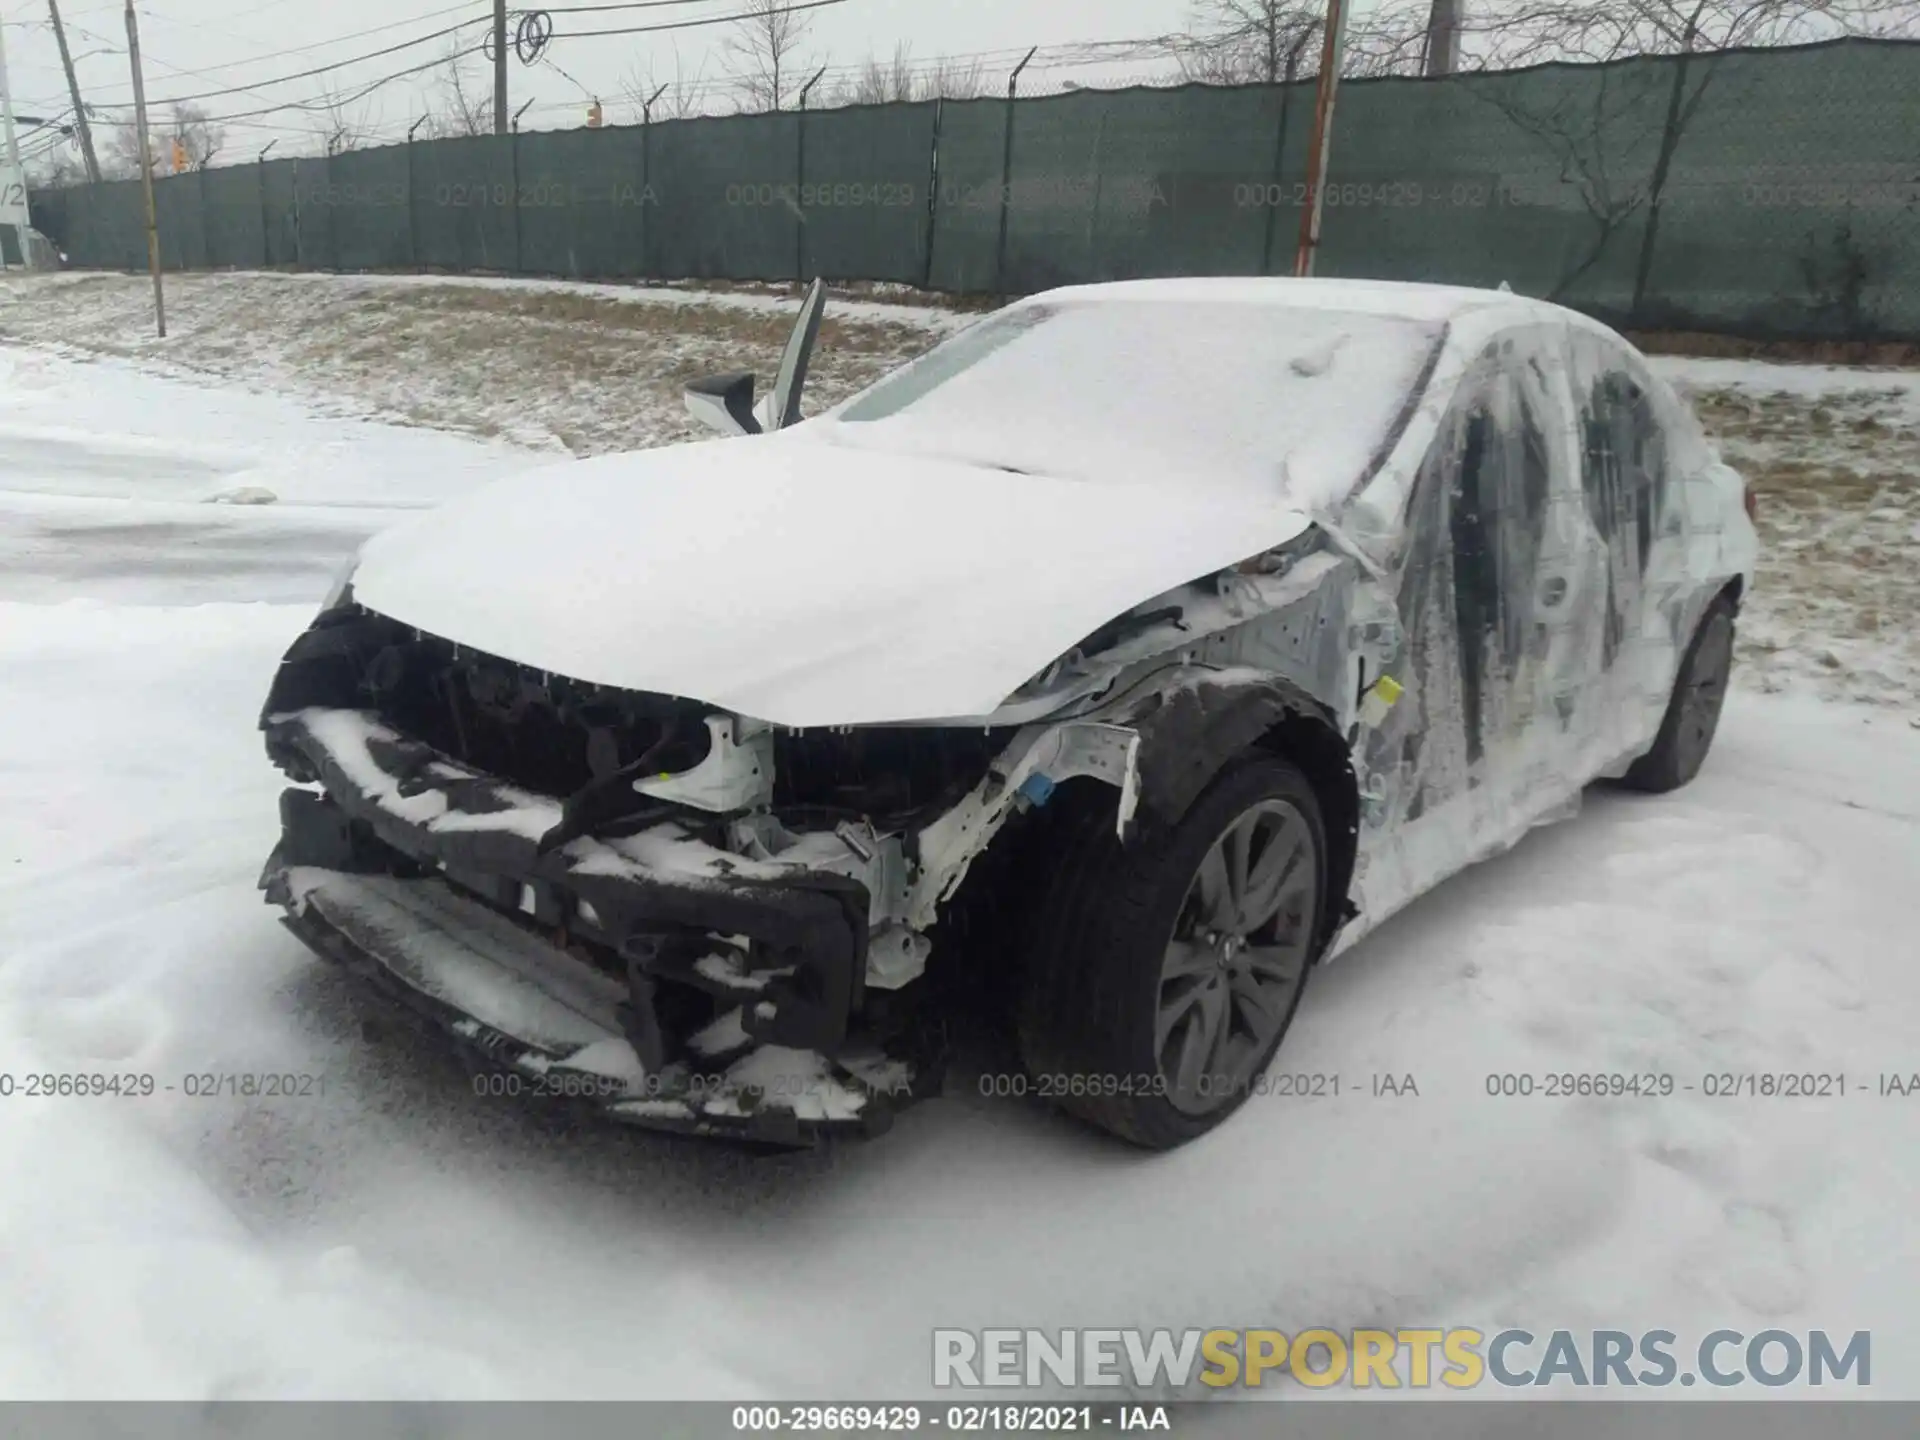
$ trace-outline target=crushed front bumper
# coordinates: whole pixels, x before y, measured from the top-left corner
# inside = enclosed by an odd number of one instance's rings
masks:
[[[389,731],[368,712],[312,709],[267,718],[268,749],[295,779],[320,782],[324,794],[296,788],[282,795],[282,837],[260,881],[293,932],[323,957],[340,962],[408,1011],[443,1031],[488,1067],[519,1078],[501,1091],[588,1101],[612,1118],[654,1128],[803,1145],[827,1130],[878,1133],[916,1092],[916,1067],[850,1035],[862,992],[869,910],[866,888],[844,876],[742,859],[667,825],[624,839],[581,839],[544,849],[539,840],[560,821],[559,801],[518,790]],[[663,987],[711,998],[712,1020],[678,1035],[659,1002]]]

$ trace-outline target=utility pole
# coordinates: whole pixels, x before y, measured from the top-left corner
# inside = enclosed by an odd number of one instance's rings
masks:
[[[49,0],[49,13],[60,57],[65,73],[74,112],[74,125],[89,182],[98,185],[101,181],[101,175],[84,106],[56,0]]]
[[[126,0],[125,15],[136,117],[136,128],[141,167],[150,267],[153,285],[157,331],[160,338],[166,338],[166,329],[156,205],[153,184],[153,168],[136,13],[133,0]]]
[[[23,264],[30,263],[30,235],[31,221],[27,202],[25,178],[19,155],[10,80],[7,73],[4,45],[4,27],[0,25],[0,117],[4,117],[5,169],[0,179],[0,223],[16,230],[20,259]]]
[[[508,133],[508,79],[507,22],[506,0],[494,0],[493,31],[494,89],[493,116],[495,134]]]
[[[1324,194],[1330,157],[1333,116],[1340,74],[1344,61],[1348,0],[1328,0],[1324,45],[1316,95],[1315,121],[1308,161],[1306,204],[1303,211],[1295,268],[1296,277],[1312,276],[1321,235]]]
[[[1426,39],[1424,73],[1430,76],[1454,74],[1458,68],[1460,35],[1464,0],[1433,0]]]

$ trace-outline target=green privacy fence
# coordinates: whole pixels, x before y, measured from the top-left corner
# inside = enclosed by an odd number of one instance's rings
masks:
[[[867,280],[973,293],[1019,294],[1061,284],[1158,275],[1288,273],[1302,216],[1312,82],[1287,86],[1146,88],[668,121],[645,126],[437,140],[167,177],[156,183],[163,263],[171,268],[287,266],[344,270],[432,269],[598,279]],[[1448,78],[1351,81],[1341,88],[1319,272],[1490,285],[1552,297],[1619,323],[1777,336],[1920,339],[1920,43],[1850,40],[1789,50],[1740,51]],[[146,264],[138,185],[128,182],[35,193],[36,221],[80,267],[139,269]]]

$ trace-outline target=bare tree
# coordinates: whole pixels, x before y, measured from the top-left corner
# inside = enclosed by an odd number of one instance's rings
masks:
[[[1551,153],[1558,164],[1560,184],[1571,188],[1591,226],[1588,238],[1549,288],[1546,298],[1560,301],[1603,257],[1618,234],[1648,206],[1649,186],[1620,173],[1622,157],[1644,147],[1650,111],[1657,119],[1657,77],[1643,70],[1602,67],[1593,73],[1590,95],[1571,85],[1554,87],[1553,98],[1534,107],[1521,102],[1508,86],[1481,85],[1468,92],[1501,111],[1518,130]]]
[[[1920,39],[1920,5],[1908,0],[1839,0],[1835,7],[1837,20],[1844,24],[1848,34],[1886,38]]]
[[[871,55],[862,66],[837,80],[829,97],[829,104],[854,105],[909,101],[915,99],[916,78],[911,64],[909,48],[902,42],[896,48],[891,59],[884,61]]]
[[[1432,34],[1432,8],[1430,0],[1387,0],[1383,3],[1353,16],[1349,25],[1343,76],[1360,78],[1424,73]]]
[[[223,147],[226,134],[224,128],[214,122],[203,107],[190,103],[176,103],[172,108],[171,119],[167,131],[168,143],[177,144],[186,157],[188,168],[194,170],[206,170]]]
[[[1182,79],[1214,84],[1285,83],[1318,74],[1324,37],[1325,4],[1288,0],[1196,0],[1187,32],[1169,39]],[[1356,77],[1419,73],[1424,59],[1430,16],[1430,0],[1388,0],[1348,16],[1342,75]]]
[[[34,161],[27,162],[29,188],[46,189],[80,185],[87,181],[87,172],[79,156],[70,153],[63,145]]]
[[[433,98],[429,101],[426,127],[429,134],[437,138],[493,134],[493,100],[491,82],[469,70],[471,53],[453,42],[440,68],[436,71]]]
[[[974,98],[987,92],[989,82],[981,61],[941,60],[919,68],[912,63],[910,49],[902,43],[887,61],[872,56],[862,66],[839,79],[829,96],[829,105],[850,105]]]
[[[939,61],[932,69],[921,72],[916,84],[918,99],[971,99],[987,94],[991,88],[987,72],[981,60],[964,61],[955,59]]]
[[[1289,0],[1195,0],[1186,34],[1174,37],[1175,57],[1184,79],[1217,84],[1278,83],[1295,78],[1310,41],[1319,30],[1324,6]]]
[[[631,64],[621,82],[621,96],[632,108],[635,118],[645,118],[647,101],[652,100],[651,115],[657,119],[675,119],[688,118],[701,112],[703,96],[708,87],[704,79],[705,62],[690,76],[685,73],[682,59],[676,46],[673,52],[673,72],[671,78],[656,69],[651,59]]]
[[[99,159],[103,179],[112,180],[137,179],[141,173],[141,154],[137,126],[131,117],[112,124],[102,132],[96,124],[96,136],[104,134],[104,141],[99,147]],[[153,143],[156,174],[160,172],[160,144],[157,136],[149,136]]]
[[[1638,55],[1694,54],[1735,48],[1792,45],[1857,33],[1882,32],[1915,9],[1910,0],[1480,0],[1469,8],[1462,29],[1462,68],[1504,69],[1551,60],[1602,62]]]
[[[1507,70],[1549,61],[1601,62],[1639,55],[1695,54],[1732,48],[1791,45],[1855,34],[1910,36],[1920,32],[1920,7],[1911,0],[1470,0],[1460,22],[1458,68],[1463,71]],[[1315,18],[1325,6],[1287,4],[1284,0],[1202,0],[1182,63],[1190,78],[1235,81],[1270,79],[1261,58],[1262,18],[1272,12],[1298,11]],[[1358,77],[1422,74],[1431,32],[1433,0],[1385,0],[1350,15],[1343,75]],[[1309,47],[1301,74],[1317,69],[1318,47]]]
[[[330,86],[325,86],[316,105],[317,120],[315,130],[322,143],[325,154],[333,155],[361,148],[367,143],[372,131],[366,103],[351,96],[342,95]]]
[[[747,17],[738,22],[723,44],[731,60],[731,71],[742,98],[742,108],[749,111],[776,111],[784,108],[797,91],[799,77],[795,73],[798,51],[810,27],[810,17],[795,11],[792,0],[746,0],[744,11]]]
[[[1629,219],[1644,211],[1630,307],[1638,313],[1645,304],[1676,152],[1721,72],[1711,56],[1727,49],[1803,43],[1855,31],[1866,22],[1912,7],[1903,0],[1571,0],[1510,0],[1503,6],[1485,2],[1470,12],[1463,41],[1463,68],[1502,69],[1549,60],[1608,62],[1641,55],[1677,57],[1669,68],[1597,71],[1590,105],[1569,99],[1570,87],[1550,87],[1532,105],[1497,87],[1472,87],[1466,92],[1501,109],[1516,127],[1550,150],[1594,223],[1593,240],[1555,288],[1558,294],[1591,268]],[[1648,151],[1653,157],[1644,178],[1626,182],[1609,168],[1609,158]]]

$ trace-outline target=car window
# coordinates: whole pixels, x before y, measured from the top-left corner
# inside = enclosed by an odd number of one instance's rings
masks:
[[[1010,345],[1054,317],[1057,309],[1043,304],[1016,309],[968,328],[906,367],[855,398],[835,418],[848,423],[870,422],[901,413],[961,374],[985,362],[994,353]]]
[[[1408,638],[1408,661],[1421,722],[1407,727],[1399,759],[1414,779],[1406,819],[1414,819],[1467,784],[1467,767],[1482,758],[1498,721],[1502,678],[1513,674],[1529,640],[1530,600],[1551,486],[1551,467],[1545,419],[1519,379],[1510,348],[1500,344],[1479,357],[1445,415],[1411,490],[1406,518],[1408,540],[1399,572],[1399,607]]]
[[[1017,307],[968,330],[826,416],[814,436],[889,453],[923,455],[1072,480],[1176,486],[1186,492],[1250,495],[1313,510],[1343,501],[1369,472],[1377,453],[1418,396],[1443,326],[1399,317],[1228,300],[1183,302],[1112,300],[1044,302]]]
[[[1453,478],[1449,524],[1454,559],[1456,628],[1460,644],[1469,762],[1479,759],[1491,721],[1487,702],[1500,677],[1512,677],[1519,668],[1528,641],[1542,530],[1550,483],[1550,462],[1545,430],[1535,405],[1500,356],[1491,356],[1464,412],[1459,459]]]
[[[1658,511],[1667,487],[1668,441],[1652,399],[1633,377],[1617,369],[1602,373],[1583,398],[1580,419],[1582,442],[1582,486],[1589,517],[1608,550],[1608,597],[1603,658],[1609,667],[1618,653],[1644,579],[1654,539]]]
[[[1635,574],[1643,574],[1651,538],[1652,507],[1649,502],[1665,487],[1667,461],[1665,436],[1650,398],[1632,378],[1618,371],[1603,375],[1586,395],[1581,416],[1583,443],[1582,483],[1591,517],[1603,536],[1631,560]]]

